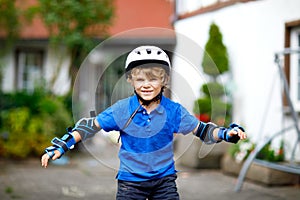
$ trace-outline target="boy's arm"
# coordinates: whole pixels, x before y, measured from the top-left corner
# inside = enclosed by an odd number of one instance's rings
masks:
[[[83,118],[77,122],[71,133],[67,133],[73,137],[67,141],[63,140],[64,137],[60,139],[58,139],[58,143],[62,140],[63,143],[67,143],[66,147],[58,147],[54,142],[54,145],[50,147],[46,148],[46,153],[42,156],[41,161],[42,166],[46,168],[48,164],[49,159],[52,158],[52,160],[55,160],[61,157],[64,152],[69,149],[70,149],[70,144],[71,142],[71,146],[75,144],[84,139],[88,138],[92,136],[101,129],[101,128],[98,122],[95,118]]]
[[[227,142],[236,143],[241,139],[242,140],[247,138],[247,134],[245,132],[244,128],[236,124],[232,124],[227,128],[223,127],[219,127],[216,125],[212,123],[207,123],[199,122],[198,126],[194,129],[193,133],[203,141],[209,144],[219,142],[223,140]]]
[[[45,168],[48,166],[48,162],[50,158],[51,157],[47,154],[49,153],[46,153],[42,156],[41,161],[42,167],[46,167]],[[72,132],[72,134],[77,144],[80,140],[81,142],[81,137],[79,133],[77,131],[73,131],[75,132]],[[53,155],[52,160],[55,160],[61,157],[61,155],[60,151],[56,150],[54,150],[54,157]]]

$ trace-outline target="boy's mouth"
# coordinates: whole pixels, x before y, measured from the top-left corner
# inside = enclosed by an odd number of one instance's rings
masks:
[[[152,92],[152,90],[141,90],[143,91],[141,92],[148,93]]]
[[[149,95],[153,93],[153,90],[143,90],[140,92],[144,95]]]

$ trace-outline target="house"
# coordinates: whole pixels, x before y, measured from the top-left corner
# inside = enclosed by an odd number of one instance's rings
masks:
[[[223,80],[224,84],[231,93],[233,104],[233,121],[243,125],[246,129],[251,140],[258,142],[279,132],[293,123],[293,119],[282,89],[283,83],[280,77],[278,67],[275,61],[275,53],[282,52],[287,48],[294,49],[300,49],[300,1],[295,0],[215,0],[189,1],[177,0],[177,19],[174,25],[174,29],[181,37],[177,36],[176,52],[181,52],[186,58],[190,57],[191,63],[186,62],[182,59],[174,59],[174,67],[185,66],[185,70],[176,69],[182,74],[177,79],[185,80],[188,90],[194,93],[191,97],[199,95],[199,87],[206,79],[201,72],[201,62],[203,50],[208,38],[210,24],[214,22],[218,25],[223,36],[223,41],[227,48],[229,55],[231,72]],[[280,58],[290,89],[290,96],[296,112],[300,112],[300,92],[299,65],[300,55],[299,54],[291,54],[284,57],[280,54]],[[292,149],[298,138],[295,128],[274,140],[272,145],[276,148],[280,140],[284,139],[285,143],[287,159],[291,157]],[[192,109],[192,101],[188,101],[182,98],[188,108]],[[298,162],[300,158],[299,143],[295,158]],[[178,81],[174,80],[172,87],[178,89]]]
[[[233,112],[233,121],[243,125],[246,129],[252,141],[258,141],[279,131],[293,122],[281,89],[282,84],[274,58],[274,54],[282,51],[286,48],[300,48],[300,14],[298,10],[300,2],[296,0],[215,0],[189,1],[153,0],[149,1],[129,0],[114,0],[116,14],[112,26],[109,30],[111,37],[100,43],[89,55],[81,66],[75,84],[71,85],[69,74],[70,59],[64,46],[53,49],[49,44],[49,34],[39,19],[35,19],[33,23],[21,29],[21,38],[6,54],[3,60],[6,66],[2,68],[2,91],[7,92],[23,89],[30,91],[34,89],[35,83],[44,79],[46,85],[52,85],[51,90],[58,95],[64,94],[71,89],[73,93],[73,116],[75,121],[83,116],[87,116],[92,109],[98,112],[120,98],[133,92],[124,83],[122,76],[122,64],[125,54],[137,45],[155,44],[174,53],[172,58],[174,66],[170,95],[173,99],[182,103],[189,111],[193,111],[193,101],[198,98],[200,85],[208,80],[201,71],[201,61],[204,51],[204,46],[208,39],[208,32],[210,24],[214,22],[218,25],[223,35],[223,40],[229,52],[231,71],[222,81],[226,87],[230,90],[234,107]],[[290,88],[290,92],[296,111],[300,112],[299,57],[291,55],[284,59],[284,67]],[[283,137],[286,142],[287,156],[291,155],[293,143],[297,138],[296,131],[291,131]],[[35,0],[22,1],[22,6],[34,4]],[[5,36],[0,32],[0,38],[5,41]],[[211,149],[205,150],[202,156],[206,155]],[[98,40],[103,39],[101,33]],[[193,139],[188,139],[190,144]],[[296,154],[300,153],[298,148]],[[299,160],[300,156],[295,157]]]
[[[106,68],[106,64],[126,52],[139,45],[152,44],[158,44],[163,48],[172,50],[175,45],[175,35],[172,29],[172,25],[171,20],[173,12],[173,5],[172,1],[162,0],[155,0],[142,2],[137,0],[114,0],[115,12],[111,26],[108,31],[110,38],[105,40],[104,36],[99,33],[96,36],[99,41],[99,46],[104,47],[100,52],[98,48],[92,53],[81,66],[87,66],[89,70],[80,69],[74,86],[71,82],[69,74],[70,58],[64,46],[56,47],[51,47],[49,40],[49,33],[40,18],[35,17],[31,24],[23,25],[20,31],[20,39],[8,50],[3,58],[2,77],[1,83],[2,91],[7,92],[22,90],[32,91],[36,85],[42,83],[49,87],[56,95],[63,95],[72,89],[74,92],[73,98],[78,100],[82,104],[90,104],[95,105],[95,93],[100,96],[96,102],[102,102],[100,108],[93,107],[93,110],[108,106],[111,98],[104,94],[106,89],[101,86],[97,90],[97,85],[100,77],[95,76],[100,72],[104,72]],[[37,0],[27,0],[25,1],[16,1],[17,8],[24,9],[31,5],[35,5]],[[110,76],[106,76],[104,81],[107,85],[111,85],[118,80],[118,76],[113,75],[116,72],[108,72],[113,74]],[[0,41],[6,41],[6,35],[0,30]],[[90,90],[91,86],[95,86],[93,91]],[[85,109],[81,107],[82,111],[90,108]],[[89,95],[88,91],[92,92]]]

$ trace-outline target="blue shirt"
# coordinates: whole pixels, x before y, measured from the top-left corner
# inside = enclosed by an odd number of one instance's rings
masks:
[[[182,106],[163,96],[161,101],[157,108],[148,114],[144,108],[140,107],[136,114],[128,126],[124,129],[126,123],[132,114],[140,105],[137,97],[135,95],[119,101],[98,115],[96,118],[102,129],[106,131],[111,131],[113,130],[120,131],[122,143],[119,152],[120,165],[117,179],[129,181],[144,181],[162,177],[176,173],[173,157],[173,134],[178,133],[187,134],[193,131],[197,126],[199,121]]]

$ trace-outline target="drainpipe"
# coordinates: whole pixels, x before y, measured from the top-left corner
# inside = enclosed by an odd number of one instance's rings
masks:
[[[178,12],[177,5],[177,1],[179,0],[173,0],[173,15],[171,17],[171,23],[174,28],[174,25],[178,19],[178,14],[177,10]]]

